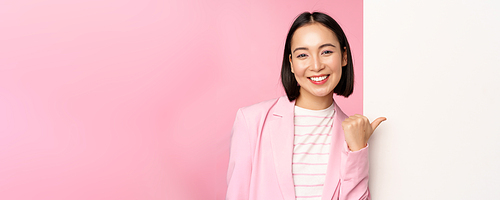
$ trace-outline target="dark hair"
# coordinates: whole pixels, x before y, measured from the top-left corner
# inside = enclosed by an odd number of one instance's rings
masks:
[[[319,23],[326,27],[334,32],[339,42],[342,55],[346,50],[347,58],[347,65],[343,67],[340,81],[334,89],[335,94],[347,97],[352,94],[354,87],[354,74],[352,57],[350,47],[346,37],[340,25],[332,18],[326,14],[319,12],[308,13],[310,12],[304,12],[297,17],[293,23],[288,33],[284,49],[283,59],[281,73],[281,80],[289,100],[291,101],[296,99],[300,94],[300,87],[294,75],[291,71],[289,56],[291,53],[291,42],[293,35],[297,29],[308,24],[315,23]]]

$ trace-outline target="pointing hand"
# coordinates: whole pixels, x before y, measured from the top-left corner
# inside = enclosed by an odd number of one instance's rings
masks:
[[[342,122],[342,127],[344,131],[345,139],[348,146],[351,151],[357,151],[365,147],[366,147],[368,141],[371,136],[376,128],[378,127],[381,122],[387,119],[384,117],[380,117],[376,119],[370,124],[368,118],[362,115],[357,114],[352,116],[351,116]]]

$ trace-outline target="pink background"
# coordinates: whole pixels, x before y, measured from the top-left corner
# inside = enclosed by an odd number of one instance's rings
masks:
[[[226,187],[225,178],[228,159],[230,130],[238,108],[283,95],[279,75],[285,37],[294,18],[303,11],[321,11],[331,15],[341,24],[348,37],[353,50],[356,78],[355,93],[347,100],[340,98],[336,99],[348,114],[362,113],[362,30],[362,1],[209,1],[138,1],[116,0],[94,1],[33,0],[29,1],[4,1],[0,3],[0,101],[0,199],[223,199]]]

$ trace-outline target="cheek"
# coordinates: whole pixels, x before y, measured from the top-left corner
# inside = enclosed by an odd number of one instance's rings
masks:
[[[330,65],[331,70],[335,72],[337,71],[341,71],[342,67],[342,61],[340,57],[339,58],[335,57],[336,58],[332,58],[327,61],[328,65],[329,67]]]
[[[295,67],[292,67],[294,74],[294,75],[296,78],[297,79],[303,78],[305,73],[305,66],[304,68],[301,64],[297,64],[295,65],[293,66]]]

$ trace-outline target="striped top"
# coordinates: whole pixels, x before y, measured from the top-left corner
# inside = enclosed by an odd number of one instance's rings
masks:
[[[294,149],[292,163],[292,172],[294,183],[296,200],[313,200],[320,199],[323,191],[323,185],[325,181],[330,149],[331,133],[333,126],[334,107],[333,104],[329,107],[322,110],[311,110],[295,106],[294,117]]]

